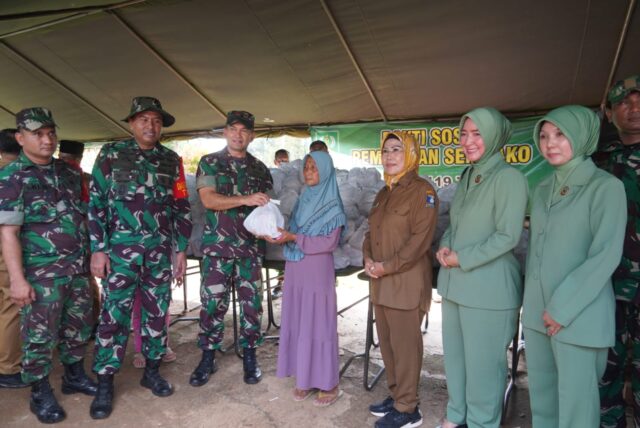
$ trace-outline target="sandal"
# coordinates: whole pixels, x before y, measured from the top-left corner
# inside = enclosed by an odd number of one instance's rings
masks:
[[[133,359],[133,366],[136,368],[141,369],[145,368],[146,364],[146,361],[144,357],[141,353],[135,353]]]
[[[295,387],[292,391],[293,396],[293,400],[297,402],[301,402],[304,401],[310,397],[318,391],[319,390],[311,388],[313,389],[304,390],[296,388]]]
[[[331,405],[337,401],[343,394],[343,391],[337,386],[330,391],[326,391],[320,390],[317,397],[313,401],[314,406],[319,407],[326,407]]]
[[[177,360],[177,355],[168,345],[166,348],[166,352],[162,358],[162,362],[167,363],[169,363]]]

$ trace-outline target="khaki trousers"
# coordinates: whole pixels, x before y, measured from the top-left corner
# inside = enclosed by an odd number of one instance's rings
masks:
[[[19,373],[21,369],[21,362],[22,356],[20,334],[20,324],[19,307],[10,301],[9,280],[6,270],[0,270],[0,374],[8,375]]]
[[[394,408],[400,412],[413,412],[418,404],[418,388],[421,371],[423,355],[423,346],[421,324],[425,312],[417,308],[409,310],[395,309],[379,305],[374,305],[376,322],[376,328],[379,340],[381,353],[386,371],[387,381],[391,396],[394,400]]]

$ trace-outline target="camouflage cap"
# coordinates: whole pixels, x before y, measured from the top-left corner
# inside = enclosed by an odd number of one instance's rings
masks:
[[[234,110],[227,113],[226,125],[232,125],[235,123],[242,123],[246,128],[250,130],[254,130],[254,125],[255,119],[254,115],[246,111],[238,111]]]
[[[20,111],[16,115],[16,126],[18,130],[23,129],[30,131],[35,131],[44,127],[55,127],[57,126],[54,121],[51,112],[47,109],[43,107],[33,107],[29,108],[26,108]]]
[[[622,80],[617,81],[611,88],[608,94],[607,98],[608,102],[612,105],[620,102],[630,93],[634,91],[640,92],[640,75],[635,75]]]
[[[126,122],[137,114],[147,111],[153,111],[159,113],[162,117],[162,123],[164,127],[171,127],[175,122],[175,118],[163,109],[159,100],[152,97],[141,96],[133,98],[130,112],[128,116],[122,120]]]

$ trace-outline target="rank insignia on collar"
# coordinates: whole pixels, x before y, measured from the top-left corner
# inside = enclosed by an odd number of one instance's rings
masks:
[[[477,175],[475,178],[475,180],[474,180],[476,184],[480,183],[482,179],[482,176],[481,175]]]

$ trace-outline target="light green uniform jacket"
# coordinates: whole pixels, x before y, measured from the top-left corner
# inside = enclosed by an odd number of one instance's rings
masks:
[[[440,269],[438,280],[438,292],[442,297],[461,305],[476,308],[502,310],[519,308],[522,301],[522,279],[519,264],[513,253],[513,249],[519,241],[522,231],[527,200],[527,183],[523,175],[514,168],[506,164],[500,152],[496,152],[484,163],[465,170],[456,191],[450,210],[450,223],[441,240],[440,247],[447,247],[458,253],[459,268]]]
[[[532,200],[530,237],[522,321],[524,327],[546,334],[542,318],[544,310],[563,327],[554,338],[559,341],[576,345],[592,347],[608,347],[614,345],[615,319],[615,301],[610,277],[621,259],[626,219],[626,198],[623,184],[613,176],[597,168],[589,158],[577,166],[564,183],[552,195],[554,176],[542,181],[535,190]]]

